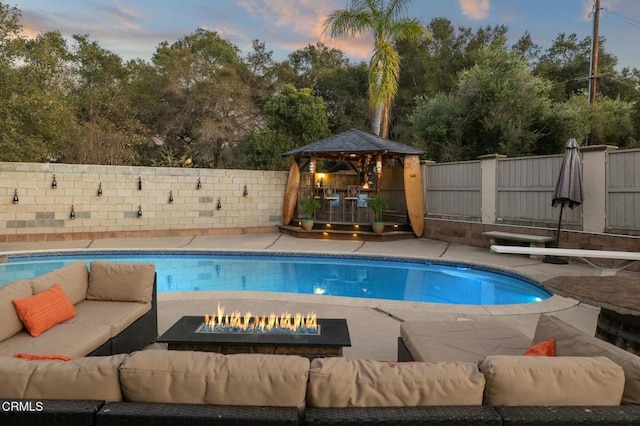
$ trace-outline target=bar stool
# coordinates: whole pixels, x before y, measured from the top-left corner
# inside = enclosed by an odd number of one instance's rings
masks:
[[[356,211],[360,193],[360,185],[349,185],[347,188],[347,192],[345,198],[344,197],[345,203],[350,203],[351,217],[351,222],[355,222],[355,211]]]
[[[324,187],[324,193],[323,202],[329,202],[329,221],[331,222],[333,219],[333,207],[335,201],[339,206],[339,195],[334,188],[330,187]]]
[[[368,198],[368,194],[366,193],[360,193],[358,199],[357,203],[358,211],[358,220],[362,222],[371,222],[370,218],[368,217],[369,215],[369,211],[367,202]],[[365,218],[363,218],[361,212],[364,213]]]

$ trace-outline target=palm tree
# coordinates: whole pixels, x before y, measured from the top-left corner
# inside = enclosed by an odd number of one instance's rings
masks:
[[[398,81],[400,69],[400,56],[393,43],[401,40],[414,41],[426,34],[428,30],[416,19],[412,19],[401,16],[412,0],[352,0],[347,8],[333,11],[327,18],[323,25],[323,32],[330,28],[330,37],[354,36],[368,30],[372,32],[374,37],[374,48],[369,70],[369,101],[372,112],[371,132],[384,138],[388,137],[390,110],[394,98],[398,89]]]

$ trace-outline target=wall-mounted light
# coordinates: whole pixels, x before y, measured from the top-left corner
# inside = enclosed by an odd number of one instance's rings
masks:
[[[142,211],[141,206],[140,204],[138,209],[137,216],[139,218],[141,218],[143,214]]]
[[[222,207],[220,198],[218,198],[217,203],[216,210],[221,210]]]
[[[197,190],[200,190],[202,187],[201,180],[199,176],[196,187]]]
[[[76,218],[76,214],[74,210],[74,206],[72,204],[70,214],[70,219],[72,219],[72,220]]]
[[[140,176],[139,175],[138,184],[138,190],[142,190],[142,181]]]
[[[100,181],[99,186],[97,193],[97,196],[100,197],[103,195],[102,185]]]
[[[55,174],[54,173],[51,185],[52,189],[56,189],[57,187],[57,182]]]
[[[172,204],[174,201],[173,194],[172,196],[172,191],[170,191],[169,200],[168,199],[169,204]]]
[[[246,197],[248,195],[248,191],[246,183],[244,186],[243,192],[243,196]]]
[[[17,189],[15,189],[13,198],[13,202],[14,204],[18,204],[19,202],[18,193]]]
[[[315,173],[315,160],[313,159],[312,158],[309,164],[309,173],[311,174]]]

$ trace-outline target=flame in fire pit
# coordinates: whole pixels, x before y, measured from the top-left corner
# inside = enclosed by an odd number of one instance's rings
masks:
[[[298,313],[292,315],[289,313],[284,313],[279,316],[273,313],[266,316],[254,316],[250,311],[243,314],[237,311],[225,315],[225,310],[218,302],[217,314],[211,316],[205,315],[204,322],[204,326],[214,332],[218,329],[229,329],[233,331],[266,332],[286,331],[294,333],[304,329],[308,333],[318,334],[318,327],[316,314],[312,313],[305,315]]]

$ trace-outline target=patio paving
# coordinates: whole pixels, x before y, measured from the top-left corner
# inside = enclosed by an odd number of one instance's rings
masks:
[[[344,349],[344,356],[384,360],[396,360],[396,344],[400,323],[407,320],[451,320],[492,315],[532,337],[539,313],[551,312],[563,320],[594,336],[599,309],[569,298],[556,295],[540,303],[494,306],[453,305],[326,296],[255,292],[184,292],[184,293],[159,293],[159,333],[161,334],[183,315],[204,315],[213,313],[219,301],[228,309],[258,313],[305,312],[312,311],[323,318],[347,318],[353,347]],[[38,250],[143,248],[195,249],[330,253],[349,253],[387,255],[420,258],[436,258],[448,260],[492,265],[516,271],[542,281],[559,276],[596,276],[596,268],[584,264],[552,265],[523,256],[494,254],[482,248],[459,245],[425,238],[386,242],[371,242],[301,239],[278,233],[235,235],[83,240],[29,243],[9,243],[0,245],[0,252]],[[634,277],[639,275],[629,272],[622,272]]]

